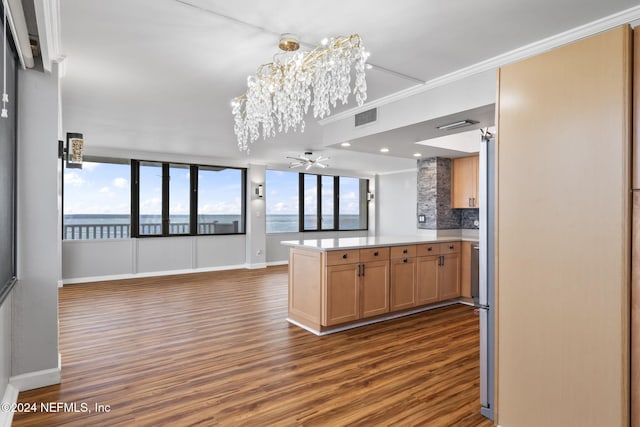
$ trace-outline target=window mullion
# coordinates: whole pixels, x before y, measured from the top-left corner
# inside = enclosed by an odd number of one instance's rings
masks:
[[[322,231],[322,179],[322,175],[317,175],[316,194],[317,220],[317,224],[316,228],[318,231]]]
[[[190,227],[189,225],[191,235],[195,235],[199,234],[198,225],[197,211],[198,207],[198,179],[199,167],[196,165],[190,165],[190,213],[189,217]]]
[[[130,228],[131,226],[130,235],[132,237],[139,237],[139,217],[140,213],[139,210],[140,191],[139,184],[139,173],[140,161],[132,159],[130,164],[131,174],[131,203]]]
[[[304,208],[304,190],[305,192],[304,183],[304,173],[298,173],[299,181],[299,185],[298,187],[299,191],[298,198],[299,210],[298,208],[299,214],[299,231],[301,232],[305,231],[304,218],[305,213]]]
[[[169,223],[170,225],[169,210],[170,203],[169,198],[169,178],[170,180],[169,171],[170,171],[168,163],[162,163],[162,236],[169,236]]]

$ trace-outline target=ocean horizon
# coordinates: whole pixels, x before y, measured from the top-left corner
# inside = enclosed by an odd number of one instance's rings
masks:
[[[65,239],[74,240],[82,239],[121,238],[129,238],[130,214],[65,214],[63,218]],[[298,232],[298,226],[299,216],[287,214],[267,214],[265,217],[267,233],[275,233]],[[198,215],[198,223],[200,227],[216,223],[230,224],[237,220],[240,226],[238,231],[242,233],[241,215],[212,215]],[[340,215],[340,229],[345,230],[359,229],[359,215]],[[160,227],[161,221],[161,215],[143,215],[139,216],[141,229],[144,225],[148,231],[150,227]],[[189,223],[189,215],[170,215],[170,225],[178,227]],[[306,228],[311,228],[316,224],[317,216],[308,214],[305,218]],[[329,228],[333,226],[332,222],[326,222],[323,227]],[[94,231],[97,229],[108,230],[100,233]]]

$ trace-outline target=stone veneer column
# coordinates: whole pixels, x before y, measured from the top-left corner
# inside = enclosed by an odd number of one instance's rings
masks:
[[[419,229],[435,230],[456,229],[460,228],[461,219],[459,210],[451,209],[451,159],[434,157],[418,161],[417,186],[417,215],[425,215],[426,222],[416,224]]]

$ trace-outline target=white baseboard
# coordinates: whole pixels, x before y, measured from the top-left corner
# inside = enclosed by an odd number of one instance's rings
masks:
[[[14,405],[17,401],[19,390],[10,383],[6,387],[4,394],[2,398],[2,404],[5,405],[5,404]],[[13,415],[14,411],[7,411],[3,409],[0,409],[0,427],[10,427],[12,423]]]
[[[246,264],[240,264],[238,265],[232,265],[200,268],[162,271],[147,272],[128,274],[123,274],[99,276],[91,276],[87,277],[62,279],[64,285],[70,284],[83,283],[106,281],[131,279],[162,276],[186,274],[218,271],[238,269],[253,268]],[[263,267],[254,267],[257,268],[265,268]]]
[[[262,269],[267,267],[267,263],[257,263],[253,264],[248,264],[247,263],[246,268],[251,269]]]
[[[273,266],[288,265],[288,260],[283,260],[285,261],[277,261],[267,262],[267,266]]]
[[[58,357],[58,367],[39,371],[31,372],[11,377],[10,376],[9,383],[19,391],[24,391],[47,386],[58,384],[61,382],[61,356],[59,352]]]

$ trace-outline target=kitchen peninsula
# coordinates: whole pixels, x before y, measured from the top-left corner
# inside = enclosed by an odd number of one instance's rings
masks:
[[[373,237],[282,241],[283,245],[289,246],[289,276],[288,321],[316,334],[321,335],[398,317],[458,302],[460,296],[461,238],[440,238],[413,236],[394,237]]]

